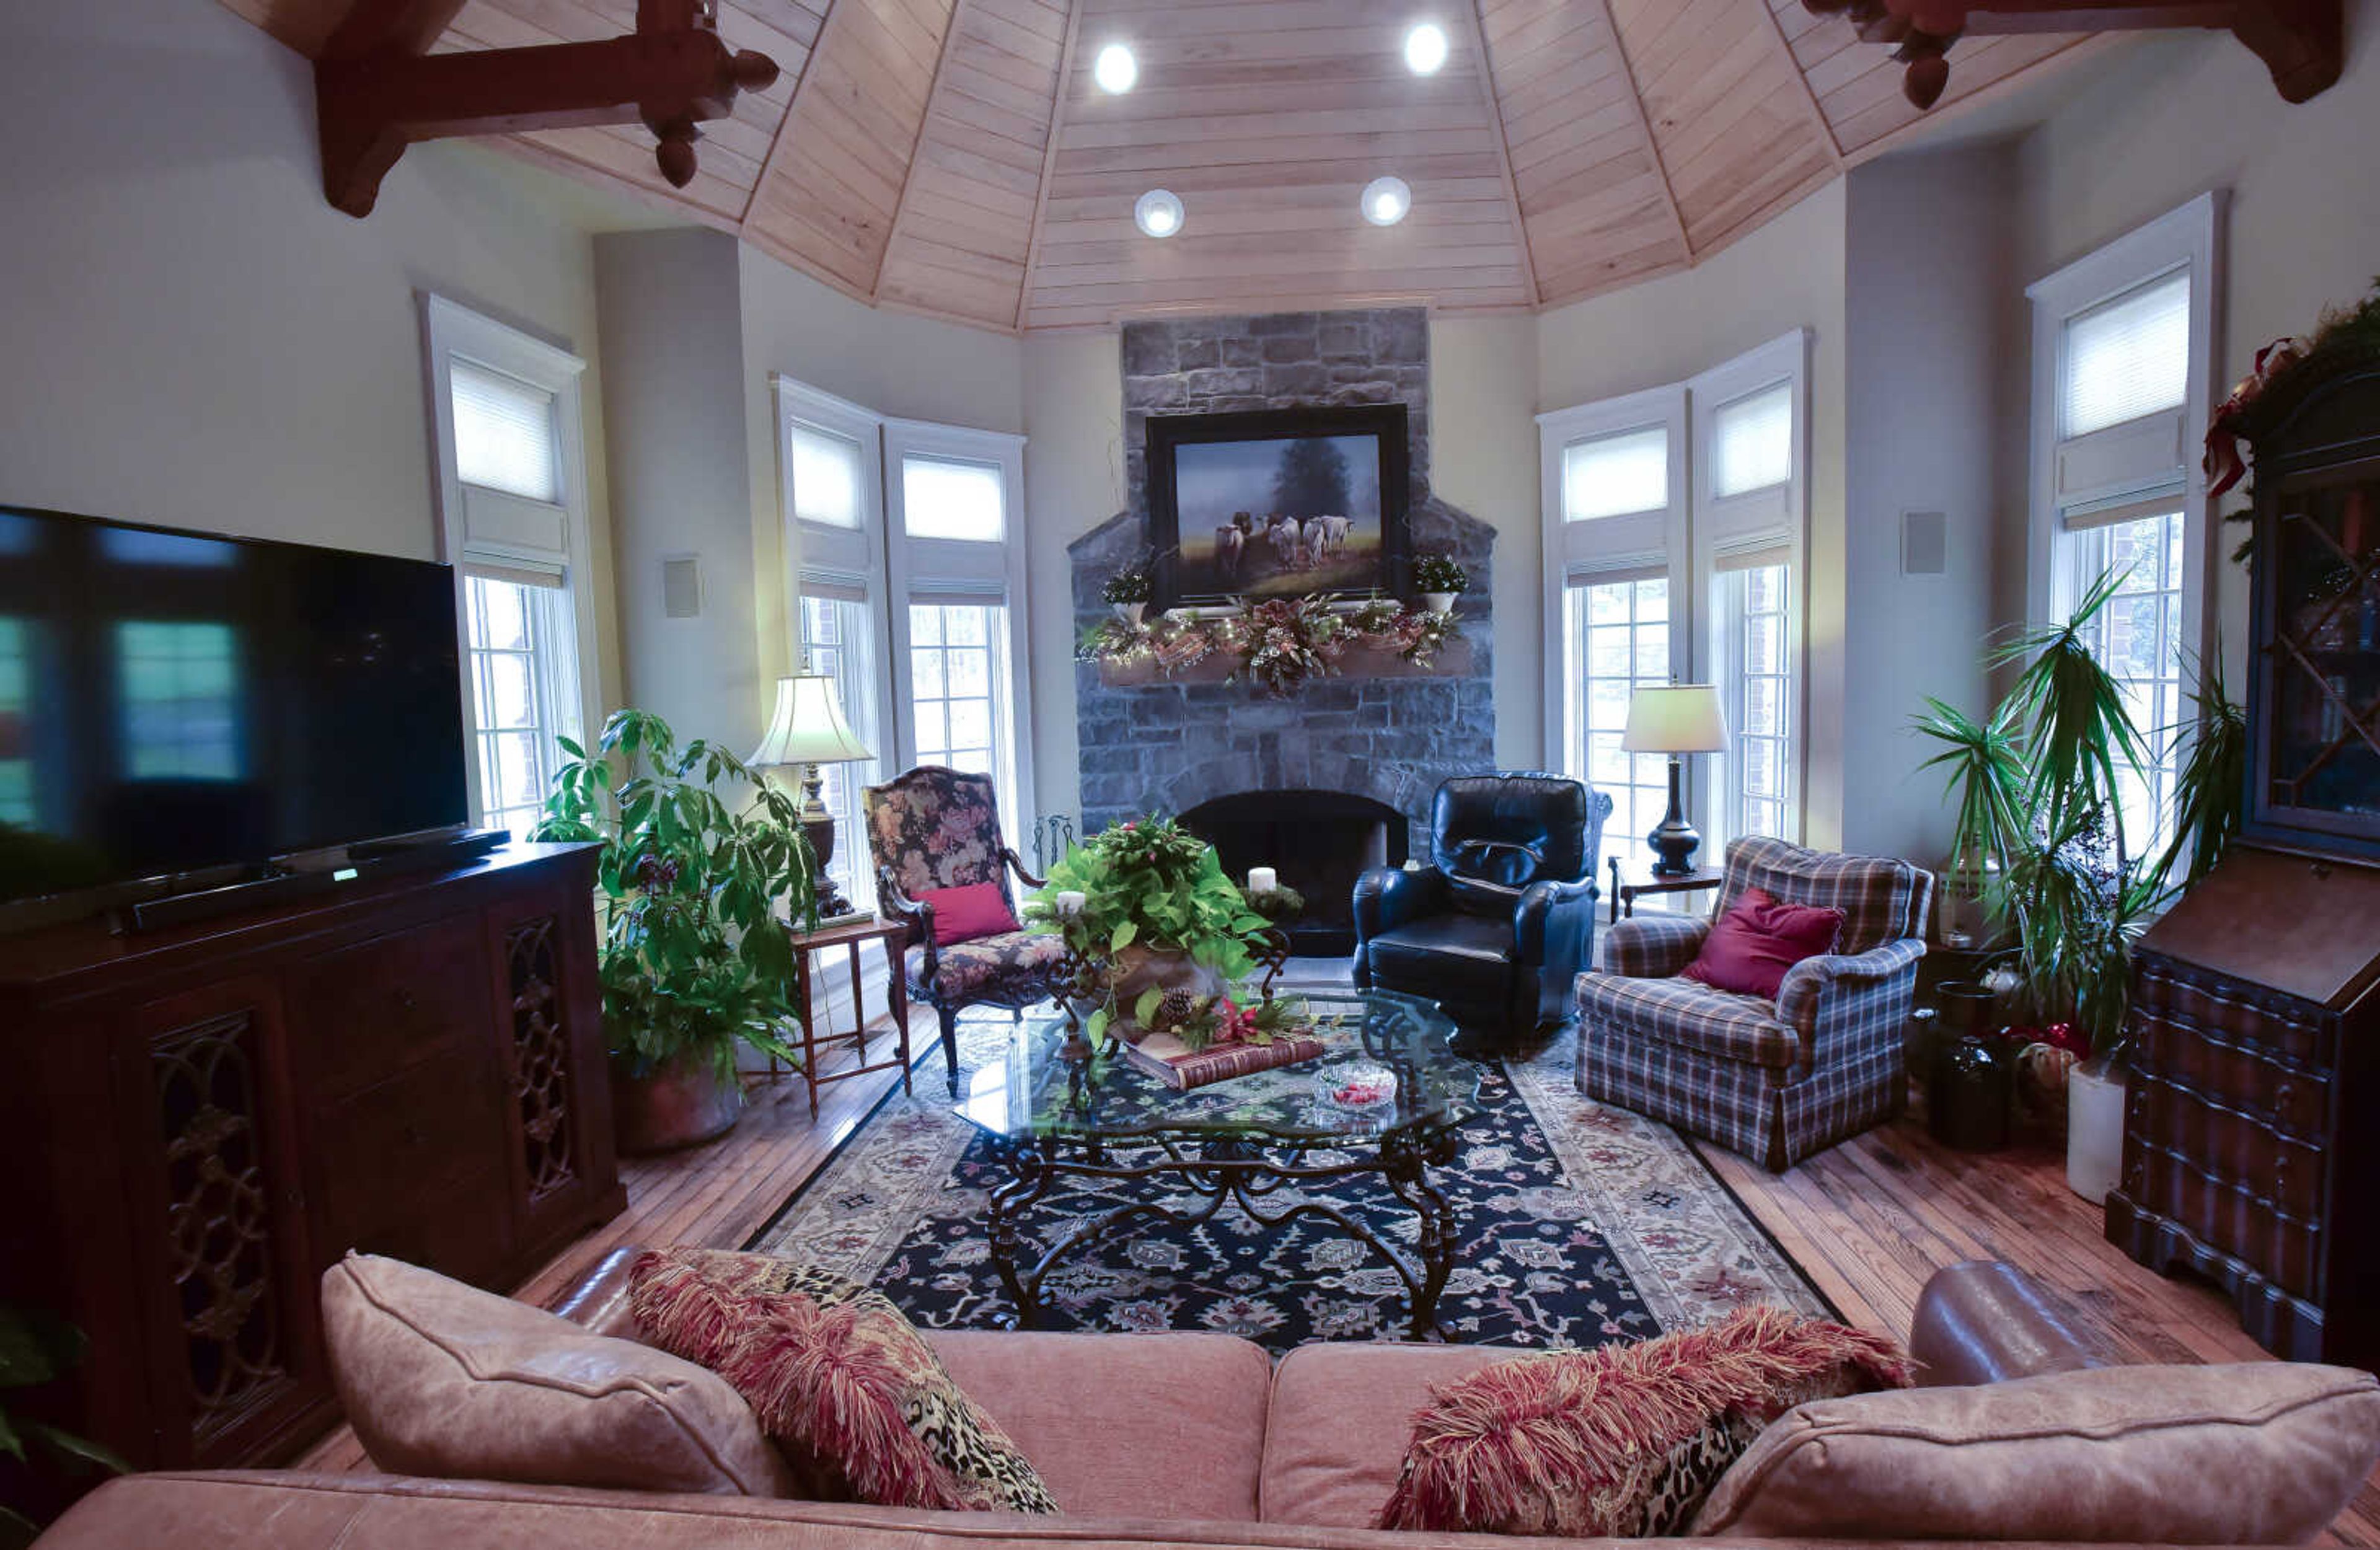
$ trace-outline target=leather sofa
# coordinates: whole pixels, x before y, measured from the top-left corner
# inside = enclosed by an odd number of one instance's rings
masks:
[[[1561,776],[1524,772],[1458,777],[1443,781],[1432,801],[1429,864],[1410,869],[1378,868],[1360,878],[1352,902],[1356,935],[1352,964],[1354,984],[1415,994],[1438,1001],[1458,1026],[1465,1049],[1509,1051],[1543,1025],[1559,1025],[1569,1017],[1572,982],[1591,962],[1601,827],[1612,807],[1610,797]]]
[[[1301,1347],[1274,1366],[1259,1348],[1227,1336],[1188,1333],[1124,1336],[934,1331],[930,1340],[957,1381],[990,1411],[1039,1469],[1067,1514],[1057,1519],[933,1512],[739,1496],[684,1496],[403,1477],[259,1471],[156,1473],[111,1482],[76,1507],[39,1542],[47,1550],[91,1550],[169,1544],[185,1550],[237,1545],[288,1550],[509,1550],[545,1543],[591,1550],[718,1545],[763,1550],[1026,1550],[1029,1546],[1278,1546],[1284,1550],[1516,1550],[1573,1542],[1377,1532],[1365,1528],[1391,1491],[1406,1440],[1405,1419],[1439,1384],[1514,1354],[1496,1348],[1352,1343]],[[2095,1359],[2030,1282],[2006,1265],[1977,1262],[1941,1270],[1924,1291],[1909,1339],[1926,1384],[1972,1386],[1946,1397],[2021,1393],[2012,1379],[2055,1384]],[[2370,1378],[2338,1369],[2259,1365],[2277,1378],[2318,1374],[2364,1405],[2363,1423],[2325,1471],[2244,1457],[2232,1437],[2209,1439],[2232,1468],[2195,1488],[2235,1496],[2250,1483],[2277,1513],[2254,1521],[2310,1534],[2350,1495],[2380,1446]],[[2059,1486],[2033,1453],[2017,1464],[1982,1458],[1960,1474],[1984,1495],[1985,1518],[2005,1498],[2010,1526]],[[554,1308],[589,1329],[634,1337],[625,1301],[629,1251],[617,1252]],[[2152,1392],[2164,1374],[2212,1377],[2241,1369],[2136,1368]],[[2126,1523],[2107,1522],[2092,1543],[2127,1543]],[[2292,1491],[2322,1499],[2289,1517]],[[1815,1412],[1811,1406],[1775,1423],[1773,1434]],[[1905,1496],[1896,1477],[1882,1494]]]

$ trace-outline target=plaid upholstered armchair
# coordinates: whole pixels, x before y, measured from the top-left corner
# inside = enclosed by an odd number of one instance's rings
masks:
[[[1012,879],[1034,890],[1043,886],[1002,839],[991,778],[925,765],[863,791],[867,823],[878,882],[879,912],[887,919],[906,920],[909,929],[904,961],[910,995],[935,1009],[953,1096],[958,1095],[957,1017],[962,1009],[982,1004],[1015,1013],[1047,997],[1046,974],[1063,951],[1056,937],[1019,930],[937,945],[932,891],[988,882],[997,885],[1013,915],[1017,904]]]
[[[1815,852],[1771,839],[1748,837],[1729,845],[1715,919],[1750,886],[1791,903],[1840,909],[1846,917],[1834,951],[1801,962],[1787,972],[1776,1000],[1725,992],[1677,975],[1695,958],[1711,921],[1654,914],[1621,921],[1606,933],[1605,971],[1584,973],[1574,982],[1579,1021],[1578,1086],[1585,1095],[1662,1120],[1779,1170],[1892,1116],[1904,1103],[1902,1030],[1912,1003],[1934,879],[1931,874],[1899,860]]]

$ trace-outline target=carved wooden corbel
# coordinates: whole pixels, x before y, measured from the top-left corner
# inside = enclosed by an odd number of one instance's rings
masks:
[[[329,41],[315,65],[318,120],[326,197],[334,207],[360,219],[372,210],[382,180],[410,143],[435,139],[640,122],[656,134],[658,168],[673,186],[684,188],[695,176],[699,122],[729,115],[738,90],[764,90],[777,79],[779,67],[763,53],[731,49],[717,36],[713,0],[638,0],[636,32],[613,40],[433,54],[428,52],[462,7],[462,0],[359,0]]]

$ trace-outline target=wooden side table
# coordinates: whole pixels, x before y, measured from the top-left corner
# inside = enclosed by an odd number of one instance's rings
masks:
[[[1634,901],[1641,896],[1693,892],[1720,887],[1725,878],[1721,871],[1702,867],[1682,876],[1660,876],[1648,873],[1629,880],[1623,880],[1621,860],[1616,856],[1608,858],[1613,890],[1609,918],[1613,924],[1624,917],[1633,917]]]
[[[796,966],[796,987],[801,1012],[801,1049],[812,1120],[819,1114],[819,1090],[822,1084],[899,1068],[905,1094],[912,1092],[908,999],[901,951],[908,931],[908,923],[870,917],[807,932],[788,927]],[[868,941],[881,942],[889,971],[888,990],[897,1059],[868,1064],[860,947]],[[812,970],[812,954],[839,949],[847,951],[856,1025],[848,1032],[820,1032],[813,998],[818,984]],[[820,1076],[819,1051],[844,1044],[854,1046],[861,1062],[853,1068]]]

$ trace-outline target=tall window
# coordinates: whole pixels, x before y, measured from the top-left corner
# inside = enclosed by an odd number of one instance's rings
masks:
[[[430,370],[434,389],[443,553],[456,572],[470,760],[467,776],[475,822],[524,837],[534,828],[562,757],[558,737],[583,738],[599,719],[582,665],[593,660],[578,380],[582,360],[435,296],[424,300]]]
[[[1586,579],[1564,589],[1569,647],[1567,677],[1582,690],[1573,696],[1575,745],[1567,751],[1564,768],[1612,797],[1614,807],[1607,827],[1630,840],[1648,833],[1660,822],[1667,806],[1667,759],[1658,755],[1631,755],[1621,748],[1631,695],[1637,686],[1670,684],[1670,584],[1665,574]]]
[[[2065,620],[2104,575],[2116,577],[2116,594],[2086,629],[2085,641],[2120,687],[2129,714],[2158,757],[2143,778],[2119,777],[2119,798],[2125,840],[2134,855],[2159,849],[2170,837],[2172,785],[2186,753],[2186,705],[2202,649],[2206,535],[2203,485],[2191,452],[2211,398],[2216,233],[2222,200],[2208,194],[2034,285],[2034,472],[2029,614],[2035,619]]]
[[[1548,604],[1548,659],[1564,669],[1548,686],[1548,741],[1562,750],[1563,769],[1612,797],[1622,865],[1640,868],[1652,858],[1633,838],[1652,829],[1667,808],[1667,759],[1620,750],[1630,695],[1645,684],[1706,681],[1719,685],[1731,739],[1726,754],[1685,761],[1685,801],[1715,855],[1728,838],[1753,832],[1796,839],[1801,831],[1801,648],[1796,581],[1805,523],[1806,335],[1797,331],[1683,383],[1540,416]]]
[[[871,619],[863,600],[854,597],[810,595],[800,599],[801,648],[808,671],[834,679],[851,729],[870,750],[883,748],[875,710]],[[878,760],[821,766],[821,802],[836,821],[836,851],[828,869],[847,899],[860,900],[873,897],[860,790],[874,778]]]

